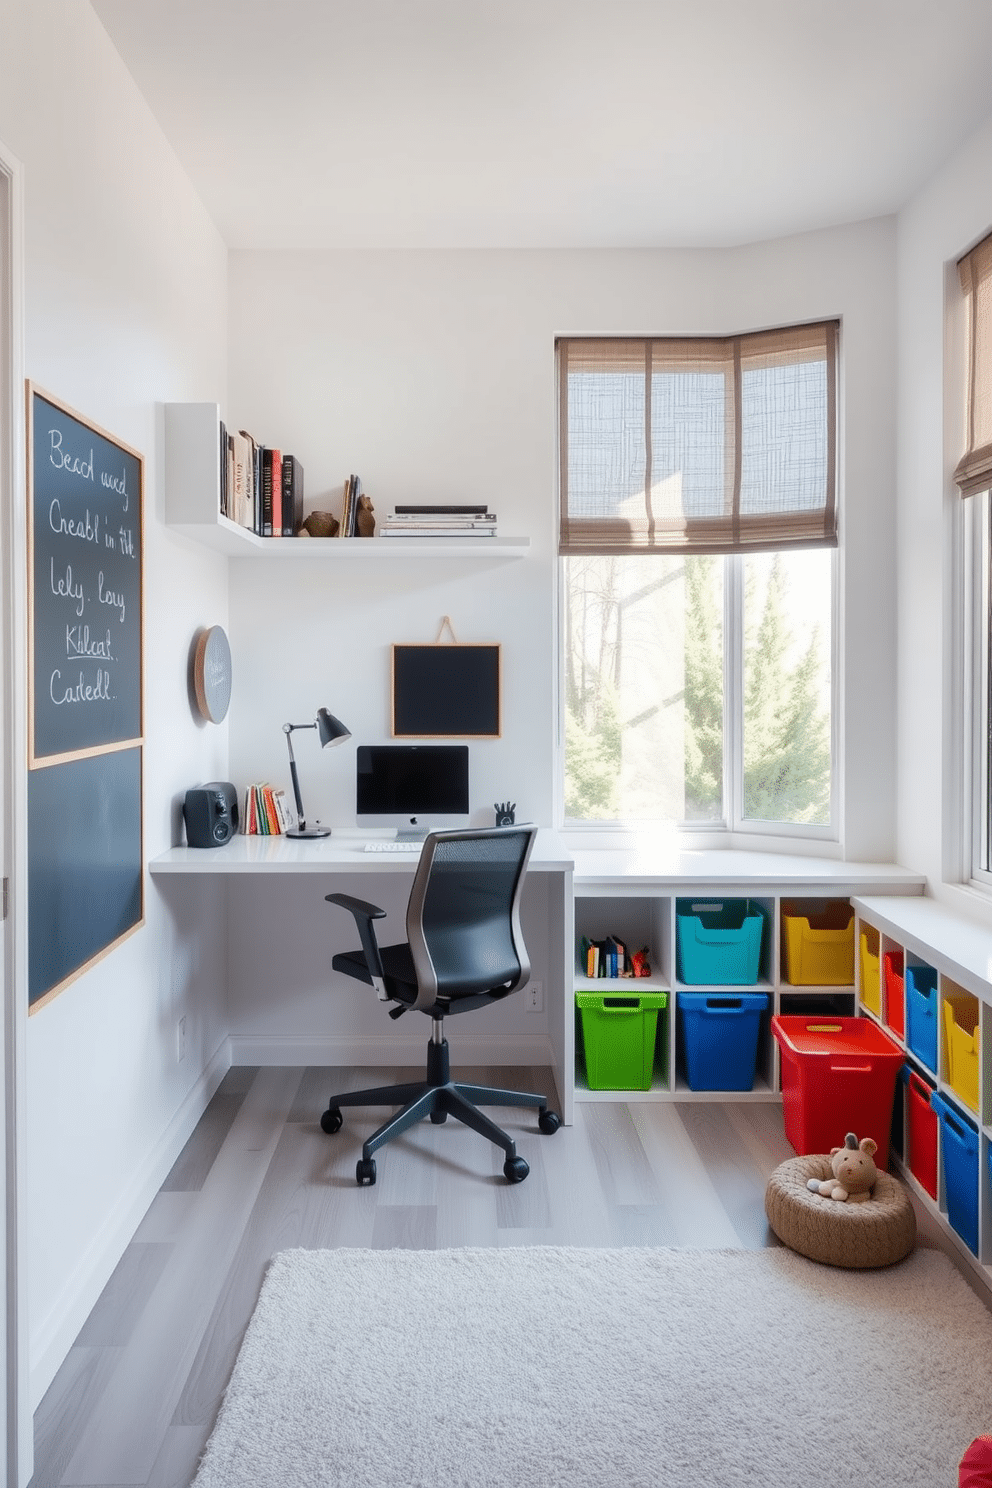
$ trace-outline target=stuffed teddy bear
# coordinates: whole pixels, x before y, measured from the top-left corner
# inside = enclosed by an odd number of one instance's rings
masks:
[[[822,1196],[841,1202],[860,1203],[870,1199],[879,1173],[872,1158],[878,1147],[872,1138],[864,1138],[859,1143],[855,1134],[851,1132],[846,1134],[844,1147],[831,1149],[830,1160],[833,1177],[825,1180],[809,1179],[806,1186],[809,1190]]]

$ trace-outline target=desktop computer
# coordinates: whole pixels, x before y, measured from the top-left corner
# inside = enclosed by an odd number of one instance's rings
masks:
[[[356,755],[356,820],[358,825],[370,828],[395,828],[396,840],[414,844],[422,841],[433,828],[467,826],[469,813],[469,750],[467,745],[404,745],[359,746]]]

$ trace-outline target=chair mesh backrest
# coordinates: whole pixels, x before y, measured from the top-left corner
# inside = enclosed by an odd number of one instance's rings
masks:
[[[523,979],[530,969],[520,930],[519,903],[524,873],[537,829],[526,827],[434,834],[429,838],[416,876],[407,913],[407,934],[421,986],[434,980],[438,996],[469,995]]]

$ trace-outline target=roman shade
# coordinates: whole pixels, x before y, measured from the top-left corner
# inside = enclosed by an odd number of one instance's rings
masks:
[[[560,473],[560,552],[565,555],[659,552],[705,553],[837,545],[836,402],[838,324],[837,320],[729,337],[669,338],[563,338],[558,341]]]
[[[955,470],[954,478],[964,497],[992,488],[992,234],[972,249],[958,263],[961,285],[966,304],[968,332],[968,373],[966,393],[966,449]]]

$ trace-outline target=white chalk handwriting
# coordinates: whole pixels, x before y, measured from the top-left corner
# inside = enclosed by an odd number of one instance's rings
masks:
[[[97,670],[95,682],[87,682],[84,672],[80,670],[77,683],[64,685],[61,672],[56,669],[51,673],[49,689],[52,702],[57,706],[69,703],[80,703],[112,700],[110,689],[111,673],[101,668]]]
[[[50,440],[50,461],[54,467],[94,482],[93,461],[93,452],[91,447],[88,457],[81,455],[72,455],[62,449],[62,432],[58,428],[49,430]]]

